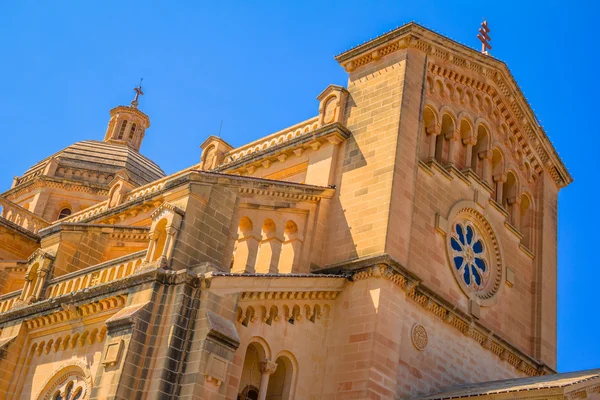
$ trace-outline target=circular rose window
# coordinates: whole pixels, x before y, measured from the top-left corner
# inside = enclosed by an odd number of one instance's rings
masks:
[[[487,221],[474,207],[467,207],[463,204],[453,210],[450,214],[447,236],[447,251],[450,264],[457,281],[467,296],[483,305],[490,302],[500,287],[503,273],[500,247],[491,225]]]
[[[450,240],[452,250],[452,258],[453,264],[458,274],[466,286],[473,290],[481,290],[487,282],[489,273],[487,257],[485,244],[480,234],[470,221],[454,223],[453,231]]]

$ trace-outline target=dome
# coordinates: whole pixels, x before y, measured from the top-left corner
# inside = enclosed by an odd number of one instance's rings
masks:
[[[15,183],[19,185],[41,175],[51,176],[90,183],[95,185],[106,186],[111,182],[117,172],[125,171],[133,183],[139,186],[149,183],[165,176],[163,170],[155,163],[127,145],[100,141],[87,140],[75,143],[36,164],[26,171]]]

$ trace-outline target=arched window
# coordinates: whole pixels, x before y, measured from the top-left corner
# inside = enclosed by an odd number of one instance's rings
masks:
[[[423,116],[423,125],[424,131],[422,135],[422,141],[428,145],[422,145],[422,159],[427,160],[435,157],[436,141],[436,136],[437,122],[436,115],[433,109],[428,106],[424,109]]]
[[[249,385],[238,395],[237,399],[240,400],[258,400],[258,395],[259,391],[258,388],[257,388],[253,386]]]
[[[289,273],[293,272],[300,250],[301,243],[298,239],[298,228],[296,223],[292,220],[288,220],[285,225],[284,236],[284,241],[281,252],[278,268],[278,273]]]
[[[59,220],[67,217],[71,215],[72,214],[72,210],[70,208],[66,207],[60,210],[59,214],[57,219]]]
[[[506,181],[503,183],[502,194],[502,200],[501,204],[505,210],[509,211],[509,222],[515,226],[515,214],[517,210],[515,210],[515,206],[517,199],[517,192],[518,184],[516,176],[513,172],[508,172]]]
[[[277,236],[277,231],[275,223],[272,219],[268,218],[264,220],[262,228],[262,239],[259,247],[257,259],[255,267],[255,272],[260,273],[268,273],[277,272],[277,269],[282,245],[282,241]]]
[[[455,129],[454,120],[448,114],[444,114],[442,118],[441,134],[436,136],[436,140],[435,159],[441,164],[443,164],[445,158],[448,162],[452,162],[448,158],[448,151],[447,147],[446,142],[451,139]]]
[[[129,135],[129,139],[130,141],[134,138],[136,130],[136,125],[134,122],[131,127]]]
[[[234,253],[232,257],[231,273],[236,273],[253,272],[257,254],[259,241],[257,239],[253,234],[254,227],[252,222],[248,217],[244,216],[240,220],[238,228],[238,237],[235,244]]]
[[[264,348],[258,343],[252,342],[247,348],[243,363],[238,395],[237,399],[242,400],[254,400],[258,399],[258,394],[262,375],[260,363],[266,359],[266,353]]]
[[[270,376],[269,381],[266,398],[269,399],[286,400],[290,398],[293,384],[293,365],[290,359],[285,356],[279,356],[276,361],[277,367],[274,373]]]
[[[127,124],[127,120],[123,120],[121,125],[117,139],[120,140],[122,140],[123,139]]]
[[[484,157],[486,156],[488,149],[488,141],[489,136],[484,126],[480,125],[477,130],[476,143],[472,150],[471,164],[471,168],[480,179],[485,180],[486,178],[484,175],[484,163],[487,161]]]
[[[502,191],[504,168],[504,159],[502,153],[498,149],[494,149],[492,155],[492,176],[494,184],[495,197],[495,201],[500,204],[502,204]]]

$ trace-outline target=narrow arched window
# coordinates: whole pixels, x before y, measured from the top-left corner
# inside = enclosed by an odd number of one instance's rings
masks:
[[[121,125],[119,133],[117,139],[119,140],[123,139],[127,124],[127,120],[124,120]]]
[[[129,136],[129,140],[132,140],[134,137],[136,129],[136,125],[137,124],[133,123],[130,130]]]
[[[71,215],[72,212],[71,209],[67,208],[63,208],[59,213],[58,218],[58,220],[62,219]]]

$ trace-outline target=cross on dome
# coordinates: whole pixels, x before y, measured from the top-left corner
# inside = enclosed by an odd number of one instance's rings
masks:
[[[141,78],[140,81],[139,85],[133,89],[136,93],[136,94],[132,102],[131,101],[131,106],[137,108],[138,104],[138,99],[140,95],[144,95],[143,91],[142,90],[142,85],[143,78]]]

